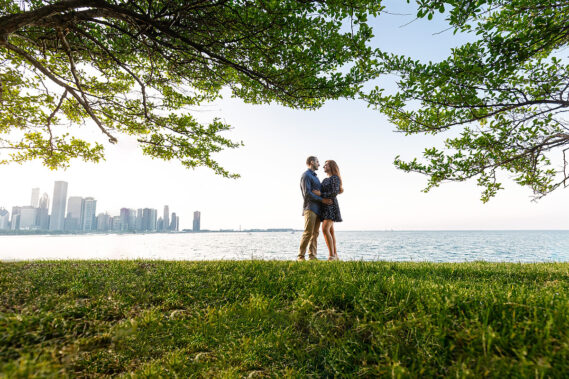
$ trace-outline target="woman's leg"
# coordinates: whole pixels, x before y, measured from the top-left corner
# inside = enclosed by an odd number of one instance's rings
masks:
[[[331,224],[332,224],[330,228],[330,233],[332,237],[334,254],[335,258],[338,259],[338,257],[336,245],[336,241],[334,229],[334,224],[332,220]]]
[[[329,258],[334,257],[333,242],[332,236],[330,232],[330,228],[332,224],[332,220],[323,220],[322,225],[322,232],[329,251]]]

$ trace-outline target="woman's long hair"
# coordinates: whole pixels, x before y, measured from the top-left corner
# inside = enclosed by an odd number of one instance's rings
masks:
[[[324,163],[327,164],[330,169],[331,174],[334,175],[338,176],[340,180],[340,192],[338,193],[343,193],[344,189],[343,191],[342,179],[340,173],[339,168],[337,164],[334,160],[328,160]]]

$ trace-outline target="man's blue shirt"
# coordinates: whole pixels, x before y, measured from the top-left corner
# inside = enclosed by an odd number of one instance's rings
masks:
[[[315,195],[311,190],[321,190],[321,184],[314,171],[308,169],[301,177],[300,186],[304,202],[303,207],[303,215],[305,210],[310,210],[320,216],[320,209],[322,201],[322,197]]]

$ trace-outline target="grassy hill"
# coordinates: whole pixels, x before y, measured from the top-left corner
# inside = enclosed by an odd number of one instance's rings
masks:
[[[133,377],[258,377],[355,376],[370,377],[447,376],[560,377],[569,373],[569,264],[499,264],[478,262],[454,264],[370,262],[301,262],[249,261],[181,262],[152,261],[36,261],[32,262],[0,263],[0,377],[50,376],[61,377],[121,375]]]

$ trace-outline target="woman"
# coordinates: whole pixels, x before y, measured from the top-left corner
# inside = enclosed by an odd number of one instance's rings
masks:
[[[331,198],[334,202],[330,205],[322,205],[321,212],[322,230],[329,252],[328,261],[339,260],[336,248],[336,242],[334,230],[334,222],[340,222],[342,221],[339,207],[336,195],[343,192],[342,181],[338,166],[335,161],[329,160],[324,163],[323,170],[329,176],[323,180],[321,186],[321,191],[313,190],[315,194],[324,198]]]

